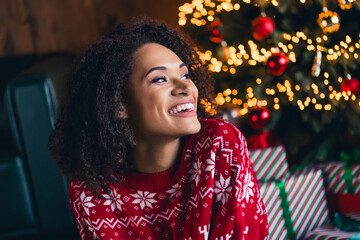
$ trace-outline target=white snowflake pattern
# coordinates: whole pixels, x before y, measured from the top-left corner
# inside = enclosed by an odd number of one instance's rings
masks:
[[[109,194],[104,194],[103,197],[107,200],[104,203],[104,205],[109,205],[111,206],[111,210],[114,212],[116,208],[122,211],[122,207],[123,203],[120,198],[121,198],[121,195],[117,193],[116,189],[115,189],[108,195]]]
[[[243,195],[241,199],[242,201],[245,197],[247,203],[249,201],[249,197],[251,196],[254,197],[254,193],[252,188],[254,187],[254,183],[251,178],[252,175],[251,174],[249,170],[246,171],[243,187]]]
[[[142,209],[146,208],[144,207],[146,206],[150,208],[152,208],[152,203],[154,203],[159,202],[153,198],[157,194],[155,193],[150,193],[146,191],[137,191],[137,193],[135,194],[131,194],[135,199],[132,203],[136,204],[140,203],[141,210]]]
[[[170,198],[172,198],[178,194],[180,190],[180,185],[181,184],[177,183],[171,187],[173,188],[167,191],[166,192],[170,194]]]
[[[200,179],[200,175],[202,171],[201,172],[201,168],[202,162],[201,164],[200,159],[198,159],[198,160],[192,163],[192,167],[193,167],[189,172],[190,175],[191,173],[190,181],[195,180],[195,182],[196,186],[197,186]]]
[[[82,192],[80,196],[80,205],[81,203],[85,211],[88,216],[90,215],[89,211],[89,207],[90,208],[95,206],[91,201],[93,197],[92,196],[86,197],[85,192]]]
[[[214,191],[216,195],[217,193],[216,202],[221,201],[223,205],[226,203],[230,196],[232,188],[232,186],[230,186],[230,177],[229,177],[226,179],[225,180],[222,174],[220,174],[220,179],[219,181],[215,181],[215,186]]]
[[[212,150],[211,152],[211,155],[209,159],[207,159],[207,166],[205,170],[206,171],[210,171],[212,179],[213,177],[214,179],[215,167],[215,154]]]

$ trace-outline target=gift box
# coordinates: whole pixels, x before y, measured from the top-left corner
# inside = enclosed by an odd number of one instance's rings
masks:
[[[268,219],[269,227],[269,239],[289,239],[285,220],[285,216],[284,211],[288,206],[282,202],[281,193],[284,188],[284,183],[267,182],[269,183],[260,183],[259,186],[260,190],[266,210]],[[292,226],[290,222],[290,227]]]
[[[324,183],[321,170],[315,169],[305,169],[294,172],[286,181],[285,186],[286,195],[289,206],[289,210],[293,226],[294,234],[296,239],[305,239],[306,235],[313,229],[329,222],[329,216],[325,193]]]
[[[331,163],[323,164],[321,167],[323,171],[326,184],[327,191],[331,193],[338,194],[360,194],[360,164],[349,165],[343,162],[335,162]]]
[[[297,171],[284,180],[279,182],[272,182],[260,183],[259,186],[268,216],[269,228],[269,235],[270,239],[305,239],[306,235],[313,229],[329,222],[329,217],[324,188],[321,170],[311,169],[305,169],[301,171]]]
[[[263,149],[251,150],[249,152],[249,159],[252,164],[256,179],[260,182],[275,180],[280,180],[288,175],[288,167],[286,154],[284,146],[277,146],[275,147],[271,147]]]
[[[328,206],[331,214],[337,212],[342,213],[340,214],[345,214],[353,212],[360,212],[360,194],[337,194],[327,193],[327,196]]]
[[[345,217],[349,217],[354,220],[358,220],[354,223],[342,222],[340,225],[340,229],[342,224],[343,228],[345,225],[348,229],[347,230],[352,227],[353,228],[357,229],[357,231],[354,231],[354,229],[350,229],[351,231],[344,231],[347,229],[340,230],[337,226],[336,228],[336,221],[334,226],[332,223],[318,228],[309,233],[307,239],[313,240],[332,239],[336,240],[355,239],[360,239],[360,233],[359,229],[360,219],[360,213],[350,213]],[[349,226],[349,225],[353,225],[354,226]],[[337,220],[339,221],[339,217]],[[344,220],[347,221],[349,220]]]

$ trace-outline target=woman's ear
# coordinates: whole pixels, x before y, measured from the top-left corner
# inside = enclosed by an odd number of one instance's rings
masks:
[[[116,112],[116,116],[121,119],[125,119],[128,118],[128,114],[126,108],[122,105],[121,105]]]

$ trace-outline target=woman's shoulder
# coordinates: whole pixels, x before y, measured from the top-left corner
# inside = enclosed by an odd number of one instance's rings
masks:
[[[237,127],[230,123],[224,120],[220,119],[202,119],[201,122],[202,126],[202,130],[199,134],[202,136],[208,136],[214,138],[221,137],[228,140],[238,141],[238,143],[245,141],[245,139],[243,135],[239,129]]]
[[[75,200],[80,198],[81,195],[81,198],[87,197],[92,197],[92,194],[90,190],[85,183],[85,182],[75,178],[73,178],[70,183],[69,188],[69,195],[70,201],[75,201]]]

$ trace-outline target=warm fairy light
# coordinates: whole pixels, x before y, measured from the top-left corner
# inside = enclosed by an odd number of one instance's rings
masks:
[[[210,113],[211,116],[213,116],[217,114],[217,111],[215,110],[215,106],[214,104],[207,101],[208,100],[201,99],[200,102],[205,108],[205,111]]]
[[[326,104],[324,107],[324,110],[328,111],[332,109],[330,108],[332,108],[330,104]]]
[[[231,74],[235,74],[236,73],[236,69],[233,67],[231,67],[229,71]]]
[[[224,89],[223,95],[226,96],[230,95],[232,91],[230,90],[232,89],[226,89],[225,91]]]
[[[288,56],[290,60],[291,61],[295,63],[296,61],[296,56],[294,52],[290,52]]]
[[[346,43],[348,43],[348,44],[352,41],[349,35],[346,35]]]
[[[271,2],[273,6],[278,7],[279,4],[277,0],[272,0]]]
[[[318,103],[319,104],[315,104],[315,109],[317,110],[321,110],[322,109],[322,105]]]

